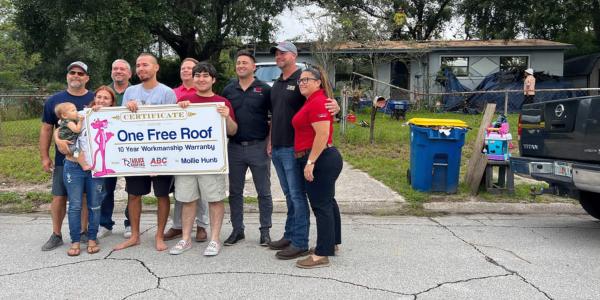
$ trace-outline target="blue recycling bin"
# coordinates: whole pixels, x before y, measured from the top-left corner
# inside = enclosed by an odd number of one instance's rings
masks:
[[[410,124],[410,169],[408,173],[410,183],[413,189],[424,192],[435,192],[456,193],[458,186],[461,157],[461,151],[464,144],[465,136],[467,129],[455,127],[448,129],[451,132],[447,135],[442,131],[435,128],[419,126],[414,124]]]

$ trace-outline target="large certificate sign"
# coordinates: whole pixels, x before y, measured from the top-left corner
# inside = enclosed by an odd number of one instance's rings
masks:
[[[96,112],[88,109],[85,121],[88,145],[87,154],[92,164],[94,177],[103,177],[149,175],[213,174],[228,173],[227,150],[226,121],[216,110],[216,106],[224,103],[206,103],[204,104],[192,104],[184,110],[176,105],[158,105],[142,106],[134,113],[123,107],[115,107],[103,108]]]

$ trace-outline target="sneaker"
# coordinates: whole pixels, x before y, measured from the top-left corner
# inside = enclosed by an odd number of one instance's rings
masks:
[[[87,243],[89,239],[87,233],[88,232],[81,232],[80,235],[80,243],[85,244]]]
[[[98,239],[104,238],[110,236],[112,234],[112,230],[108,229],[104,227],[100,226],[97,236]]]
[[[218,242],[214,241],[210,241],[204,252],[204,256],[215,256],[219,253],[220,249],[220,246]]]
[[[169,253],[172,255],[178,255],[183,253],[188,250],[192,248],[191,242],[189,242],[185,240],[180,240],[175,246],[170,249]]]
[[[260,236],[260,240],[259,244],[264,247],[267,247],[268,245],[271,241],[270,235],[268,231],[264,231],[266,232],[261,232]]]
[[[123,236],[125,237],[123,238],[129,239],[131,236],[132,235],[131,230],[131,226],[126,226],[124,232]]]
[[[236,244],[238,241],[246,239],[243,231],[238,231],[234,230],[230,235],[224,242],[225,247],[226,246],[230,246]]]
[[[167,241],[182,237],[182,231],[181,229],[169,228],[169,230],[166,230],[168,231],[164,233],[164,238],[163,236],[164,241]]]
[[[282,237],[281,239],[277,241],[273,241],[269,243],[268,244],[269,248],[273,250],[282,250],[284,249],[291,244],[291,241],[286,239]]]
[[[292,245],[289,245],[288,247],[276,253],[276,257],[279,259],[286,260],[292,259],[304,256],[309,255],[308,249],[301,249],[296,247]]]
[[[60,246],[63,245],[63,240],[61,235],[57,235],[54,233],[53,232],[49,239],[42,247],[42,251],[49,251],[55,249]]]

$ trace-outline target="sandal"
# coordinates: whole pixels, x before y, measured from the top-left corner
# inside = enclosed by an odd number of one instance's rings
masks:
[[[68,256],[72,256],[71,257],[75,256],[79,256],[80,254],[80,244],[78,243],[76,244],[72,244],[68,251],[67,252]]]
[[[99,252],[100,251],[100,247],[96,244],[98,243],[94,243],[92,242],[94,241],[89,241],[93,243],[89,243],[88,242],[87,250],[88,254],[94,254]]]

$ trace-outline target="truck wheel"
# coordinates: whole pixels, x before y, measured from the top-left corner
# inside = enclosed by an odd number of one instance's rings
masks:
[[[600,194],[598,193],[589,192],[585,191],[580,191],[579,201],[585,211],[590,215],[598,219],[600,219]]]

